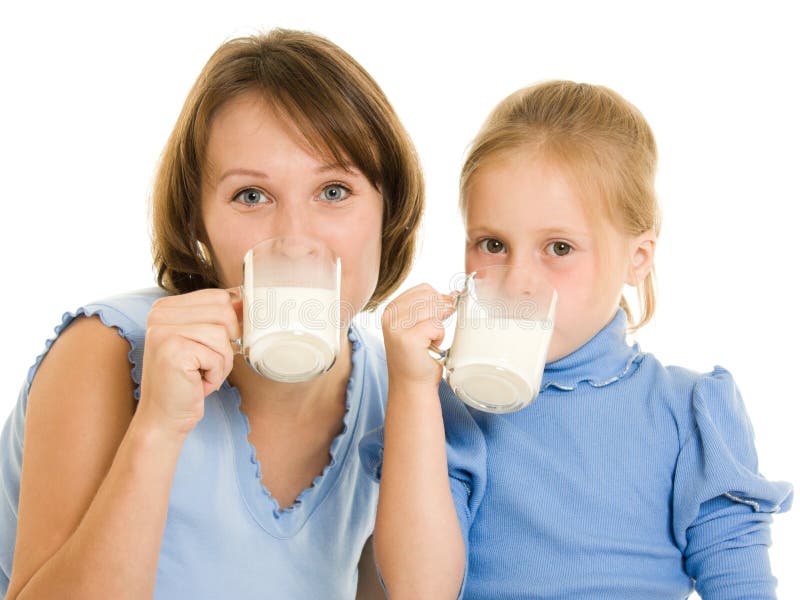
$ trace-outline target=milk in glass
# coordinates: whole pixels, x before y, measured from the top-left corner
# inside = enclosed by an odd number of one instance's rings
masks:
[[[460,304],[458,318],[453,341],[446,360],[446,375],[448,383],[462,400],[479,409],[494,412],[509,412],[527,405],[538,394],[553,330],[554,304],[547,312],[540,310],[538,319],[526,319],[488,314],[479,307],[479,302],[467,295]]]
[[[246,349],[248,362],[256,371],[268,377],[282,381],[302,381],[331,367],[338,353],[340,334],[338,290],[325,288],[292,286],[263,286],[252,288],[251,297],[245,299],[246,313],[243,317],[243,345]],[[249,295],[246,287],[245,294]]]

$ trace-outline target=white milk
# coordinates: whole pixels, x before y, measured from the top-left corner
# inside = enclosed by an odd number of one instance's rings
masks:
[[[281,381],[304,381],[328,369],[333,363],[339,350],[340,331],[339,327],[340,309],[337,291],[332,288],[288,287],[255,287],[252,291],[252,298],[245,287],[243,347],[249,364],[262,375]]]
[[[526,406],[538,393],[552,333],[553,322],[549,320],[527,320],[484,316],[464,319],[458,323],[446,363],[448,383],[462,400],[480,409],[495,412],[508,412]]]

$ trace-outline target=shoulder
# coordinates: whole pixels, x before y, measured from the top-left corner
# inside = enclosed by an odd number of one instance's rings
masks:
[[[651,353],[642,353],[642,358],[637,375],[643,382],[650,394],[669,404],[677,404],[690,402],[697,390],[708,386],[733,384],[733,378],[729,371],[720,366],[716,365],[709,371],[699,371],[676,365],[665,365]]]
[[[365,357],[370,360],[385,364],[386,360],[385,349],[383,341],[377,333],[362,325],[355,324],[351,324],[350,335],[351,342],[358,344],[364,348],[365,352]]]
[[[125,339],[110,328],[96,315],[80,314],[71,320],[53,341],[46,354],[39,361],[35,383],[31,381],[30,394],[43,388],[62,389],[90,388],[96,386],[105,379],[122,379],[126,389],[130,390],[131,384],[129,376],[130,368],[127,356],[130,348]]]
[[[349,401],[357,401],[359,406],[358,417],[360,431],[365,432],[383,425],[388,397],[388,372],[383,341],[365,327],[352,324],[348,333],[349,338],[352,345],[352,368],[346,393]]]
[[[743,406],[732,374],[725,368],[715,365],[708,371],[699,371],[676,365],[665,365],[652,354],[643,353],[641,362],[636,374],[642,396],[651,416],[662,422],[666,419],[677,431],[679,445],[688,437],[696,427],[698,407],[709,403],[713,405],[714,412],[725,412],[733,409],[743,414]]]
[[[124,320],[138,329],[145,329],[147,317],[154,303],[169,294],[161,288],[152,287],[115,295],[91,302],[84,307],[85,311],[94,314],[99,314],[101,320],[108,325],[117,325],[114,318]]]
[[[733,400],[739,394],[732,374],[722,366],[716,365],[709,371],[699,371],[675,365],[667,365],[657,369],[656,381],[662,386],[662,393],[673,403],[693,404],[699,396],[707,395],[711,393],[716,396],[723,396]]]
[[[698,371],[675,365],[664,366],[659,363],[652,366],[654,387],[658,398],[670,411],[675,417],[685,437],[697,427],[698,419],[709,420],[736,421],[741,429],[749,431],[750,427],[741,395],[731,372],[719,365],[715,365],[708,371]]]
[[[680,366],[663,364],[656,356],[648,352],[643,352],[637,373],[638,377],[645,380],[646,386],[654,393],[660,396],[677,397],[688,397],[698,378],[703,377],[702,373]]]
[[[349,338],[352,344],[353,366],[362,371],[366,383],[372,386],[377,386],[385,390],[388,385],[388,375],[385,351],[383,340],[367,328],[352,323],[349,332]]]
[[[109,428],[123,432],[135,409],[136,383],[131,376],[131,365],[128,358],[130,348],[129,343],[95,316],[82,316],[75,319],[54,341],[45,356],[39,358],[36,376],[28,386],[26,408],[26,434],[37,432],[39,436],[48,431],[70,431],[69,438],[94,439],[99,435],[95,429],[102,424],[101,430]],[[69,441],[62,436],[62,441]]]
[[[693,420],[699,429],[711,427],[728,439],[730,443],[745,446],[752,445],[753,433],[752,426],[746,411],[745,405],[737,385],[731,373],[721,366],[715,366],[713,370],[708,373],[700,374],[695,380],[691,396],[691,405]]]
[[[47,357],[47,363],[67,363],[77,368],[76,361],[86,361],[79,373],[85,374],[86,369],[95,372],[101,370],[106,360],[115,360],[127,370],[136,385],[140,384],[147,315],[154,302],[168,293],[159,288],[150,288],[108,297],[85,305],[62,315],[61,322],[55,327],[53,336],[45,342],[44,350],[36,359],[27,374],[26,384],[30,387]],[[138,398],[138,387],[133,395]]]

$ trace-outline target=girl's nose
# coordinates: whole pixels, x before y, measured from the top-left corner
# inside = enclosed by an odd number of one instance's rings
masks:
[[[522,299],[531,297],[535,293],[536,287],[536,273],[526,265],[510,265],[503,275],[503,279],[502,286],[505,293],[509,298],[518,298]]]
[[[533,257],[519,254],[512,255],[507,263],[508,268],[505,272],[503,286],[508,293],[515,297],[531,297],[541,285],[543,279],[540,273],[540,267],[536,262]]]

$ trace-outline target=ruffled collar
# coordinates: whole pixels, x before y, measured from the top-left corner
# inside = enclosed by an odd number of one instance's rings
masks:
[[[567,391],[574,390],[579,383],[586,382],[595,387],[601,387],[609,385],[630,375],[644,356],[639,350],[638,344],[628,345],[626,338],[627,318],[623,309],[618,309],[613,319],[587,342],[575,351],[551,363],[546,364],[542,380],[541,391],[550,387]]]
[[[351,325],[348,331],[348,338],[351,343],[351,371],[345,394],[345,411],[342,430],[332,441],[329,450],[330,461],[305,489],[300,492],[291,506],[282,508],[262,483],[262,465],[249,438],[251,429],[248,417],[240,410],[241,398],[238,389],[225,380],[220,391],[227,396],[222,403],[230,424],[238,479],[243,496],[256,520],[267,530],[281,537],[293,535],[298,531],[335,484],[349,454],[353,439],[353,433],[361,404],[364,387],[365,365],[367,360],[365,344],[355,326]],[[341,354],[337,360],[346,359]]]

